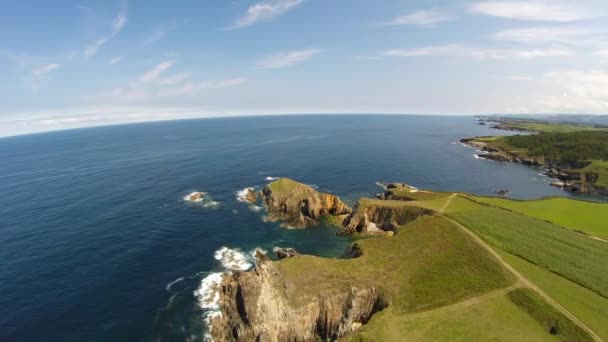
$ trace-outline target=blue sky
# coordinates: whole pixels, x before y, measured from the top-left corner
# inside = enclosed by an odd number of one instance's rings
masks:
[[[0,18],[0,136],[95,125],[182,118],[235,115],[304,113],[405,113],[428,114],[529,113],[608,113],[608,3],[604,0],[451,1],[363,0],[186,0],[175,3],[164,1],[46,1],[4,0]]]

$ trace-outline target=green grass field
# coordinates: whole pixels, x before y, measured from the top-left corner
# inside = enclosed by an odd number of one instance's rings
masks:
[[[605,242],[596,240],[575,232],[532,217],[516,213],[487,205],[480,204],[468,199],[458,196],[448,210],[448,215],[472,230],[494,246],[518,256],[575,282],[603,296],[608,298],[608,269],[605,264],[608,259],[608,249]]]
[[[590,335],[584,330],[573,322],[552,306],[547,303],[535,292],[529,289],[520,288],[508,293],[507,296],[510,300],[525,311],[538,322],[539,322],[544,329],[561,340],[570,342],[581,341],[593,341]]]
[[[427,316],[412,319],[407,315],[395,314],[388,309],[376,315],[352,337],[343,340],[355,342],[372,341],[376,342],[391,341],[546,341],[555,341],[555,338],[546,332],[544,328],[505,296],[501,295],[469,306],[452,310],[437,312]]]
[[[363,250],[363,255],[355,259],[327,259],[310,256],[286,259],[277,264],[287,284],[288,296],[297,303],[306,303],[310,297],[321,291],[330,291],[340,288],[349,289],[354,283],[358,286],[374,286],[380,288],[393,312],[402,313],[420,311],[442,306],[482,293],[510,285],[515,280],[487,252],[473,242],[462,232],[445,218],[434,216],[424,216],[400,228],[395,236],[365,239],[357,242]]]
[[[604,340],[608,340],[608,303],[608,299],[601,296],[579,285],[509,253],[503,251],[499,251],[503,258],[518,271],[552,298],[558,302],[565,308],[588,326]]]
[[[608,239],[608,204],[580,201],[564,198],[552,198],[529,201],[522,201],[488,197],[475,197],[476,200],[519,213],[549,221],[558,225],[587,233],[601,238]]]
[[[596,131],[607,130],[604,128],[600,128],[589,125],[578,125],[558,123],[548,123],[529,121],[508,120],[503,123],[503,126],[529,130],[539,132],[551,132],[566,133],[580,131]]]

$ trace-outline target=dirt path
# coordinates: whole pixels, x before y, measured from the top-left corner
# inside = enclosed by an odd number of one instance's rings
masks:
[[[448,199],[440,210],[439,212],[443,214],[450,204],[451,204],[452,200],[458,195],[455,193],[453,193]]]
[[[508,287],[493,291],[480,296],[474,297],[451,305],[445,306],[430,310],[412,314],[402,317],[406,320],[412,320],[427,317],[439,313],[446,312],[459,309],[473,305],[489,299],[501,296],[506,294],[518,288],[523,287],[519,282],[515,284]]]
[[[448,217],[444,217],[458,227],[468,235],[479,245],[486,250],[504,267],[508,270],[518,279],[518,283],[525,287],[529,288],[535,291],[549,303],[579,326],[589,333],[592,338],[597,341],[602,341],[602,339],[592,330],[572,314],[526,278],[508,263],[490,246],[482,239],[466,227],[454,220]],[[442,209],[442,213],[445,211],[453,198],[457,195],[455,193],[446,203]]]

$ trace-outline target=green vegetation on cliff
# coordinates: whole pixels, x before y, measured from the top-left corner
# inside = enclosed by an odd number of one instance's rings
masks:
[[[353,259],[328,259],[311,256],[304,256],[281,260],[278,265],[289,292],[289,297],[301,303],[307,302],[307,296],[338,287],[349,288],[353,286],[373,286],[381,289],[390,307],[396,312],[414,312],[444,305],[495,289],[507,286],[514,281],[512,277],[485,251],[473,242],[455,226],[444,218],[436,216],[424,216],[413,221],[400,228],[395,236],[364,239],[356,242],[363,253],[360,257]]]

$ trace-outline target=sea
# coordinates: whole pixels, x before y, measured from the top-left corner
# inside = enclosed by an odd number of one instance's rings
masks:
[[[206,318],[219,311],[212,289],[221,272],[251,268],[251,251],[258,247],[270,251],[274,246],[293,247],[303,253],[339,258],[351,240],[335,234],[335,229],[322,226],[306,230],[289,230],[264,220],[264,210],[239,200],[239,192],[248,187],[259,189],[278,177],[288,177],[340,196],[352,206],[361,196],[373,196],[382,190],[376,182],[404,182],[422,189],[467,192],[480,195],[494,195],[494,190],[509,189],[512,198],[531,199],[549,196],[576,196],[549,186],[551,180],[542,175],[543,170],[515,164],[503,164],[476,158],[476,150],[457,143],[461,137],[514,134],[479,125],[474,117],[397,115],[303,115],[221,118],[148,123],[69,130],[0,139],[0,341],[203,341],[206,337]],[[206,193],[200,201],[185,201],[187,195],[197,191]]]

